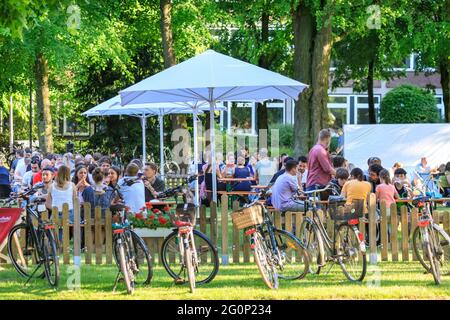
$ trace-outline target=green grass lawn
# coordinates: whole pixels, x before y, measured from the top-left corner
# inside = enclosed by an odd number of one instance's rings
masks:
[[[254,264],[246,264],[221,266],[217,277],[209,284],[198,287],[194,294],[189,293],[188,285],[174,285],[161,266],[156,267],[153,281],[150,286],[137,288],[133,296],[125,294],[124,284],[119,284],[117,292],[111,292],[117,270],[114,266],[89,266],[83,265],[81,271],[81,289],[76,291],[67,289],[68,268],[63,265],[61,283],[57,291],[50,289],[46,281],[41,279],[33,279],[25,288],[23,279],[10,267],[1,266],[0,275],[0,299],[86,299],[90,300],[103,299],[222,299],[230,300],[243,299],[252,299],[256,300],[265,299],[450,299],[450,276],[443,277],[443,283],[439,286],[434,285],[431,274],[423,274],[423,269],[418,262],[385,262],[379,264],[374,270],[370,267],[366,280],[362,283],[352,283],[346,280],[338,266],[333,267],[330,273],[317,276],[309,275],[305,279],[291,282],[281,281],[279,289],[275,291],[267,289],[264,285]]]

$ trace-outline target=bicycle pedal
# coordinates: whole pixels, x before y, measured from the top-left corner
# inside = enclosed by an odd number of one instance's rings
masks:
[[[183,279],[181,278],[176,278],[175,280],[174,278],[174,283],[177,285],[181,285],[187,282]]]

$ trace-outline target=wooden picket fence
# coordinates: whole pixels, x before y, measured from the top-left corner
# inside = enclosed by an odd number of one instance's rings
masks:
[[[112,224],[110,211],[106,210],[104,219],[100,207],[96,207],[94,218],[91,218],[91,207],[89,203],[84,203],[85,222],[80,224],[80,219],[76,217],[73,224],[69,224],[69,211],[66,203],[63,207],[62,217],[59,218],[57,208],[53,208],[51,216],[44,212],[43,218],[52,221],[57,226],[54,230],[63,264],[73,264],[75,255],[81,257],[81,263],[88,264],[113,264],[112,243]],[[377,245],[377,227],[375,194],[371,194],[369,201],[369,223],[360,222],[359,229],[364,235],[369,232],[369,247],[367,251],[368,257],[373,264],[379,261],[406,261],[417,260],[414,254],[412,246],[412,233],[417,224],[418,213],[417,208],[413,208],[410,213],[404,205],[399,213],[395,204],[390,207],[390,216],[387,215],[386,205],[381,203],[381,220],[379,224],[379,233],[381,245]],[[229,195],[223,194],[219,204],[212,202],[208,209],[203,204],[199,209],[199,215],[197,221],[197,229],[207,235],[218,250],[221,264],[249,262],[253,261],[248,238],[243,233],[232,225],[230,213],[239,209],[239,201],[232,201],[232,208],[228,207]],[[271,214],[276,227],[294,233],[298,238],[301,224],[305,217],[303,212],[290,212],[282,213],[272,210]],[[159,255],[164,238],[149,238],[144,239],[152,255],[154,263],[159,264]],[[433,211],[433,218],[450,234],[450,208]],[[334,221],[328,218],[326,205],[318,213],[331,236],[334,228]],[[80,211],[79,205],[75,204],[74,208],[75,216],[79,217]],[[84,241],[84,252],[81,252],[81,236]],[[306,216],[311,216],[313,212],[307,212]]]

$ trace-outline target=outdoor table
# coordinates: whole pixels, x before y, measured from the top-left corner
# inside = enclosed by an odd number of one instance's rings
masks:
[[[256,189],[269,189],[270,187],[271,186],[257,185],[252,185],[251,188]]]

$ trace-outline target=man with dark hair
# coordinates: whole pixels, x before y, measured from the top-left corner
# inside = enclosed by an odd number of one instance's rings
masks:
[[[272,203],[275,208],[280,211],[289,211],[298,212],[304,210],[304,205],[302,201],[294,201],[293,198],[297,193],[299,188],[296,177],[297,173],[297,161],[293,160],[288,160],[285,164],[285,173],[280,176],[276,181],[272,188],[272,194],[271,199]]]
[[[276,173],[275,174],[270,181],[269,184],[270,185],[274,184],[277,179],[283,174],[284,174],[286,170],[285,169],[285,165],[287,162],[288,161],[295,160],[291,157],[285,157],[284,160],[283,164],[282,169],[281,169]]]
[[[98,162],[102,156],[102,154],[98,152],[94,152],[96,153],[93,153],[93,159],[92,163],[98,165]]]
[[[344,157],[337,155],[332,158],[332,161],[334,169],[341,168],[345,168],[346,160]]]
[[[331,163],[330,156],[328,151],[331,141],[331,132],[327,129],[322,129],[319,133],[318,141],[316,145],[310,150],[308,158],[308,176],[306,186],[306,190],[309,191],[324,188],[330,181],[332,177],[336,172]]]
[[[105,177],[108,175],[109,170],[111,167],[112,163],[110,158],[106,156],[103,156],[103,157],[99,159],[99,163],[101,170]]]
[[[372,187],[372,192],[374,192],[374,194],[376,190],[376,186],[380,184],[380,180],[379,175],[380,171],[384,169],[383,168],[380,164],[375,163],[369,166],[369,168],[368,173],[369,171],[369,182],[371,183]]]
[[[299,188],[302,190],[304,190],[306,186],[307,176],[308,172],[307,167],[307,157],[303,156],[299,156],[298,158],[297,173],[297,177]]]
[[[350,175],[347,169],[343,168],[337,168],[336,170],[336,174],[335,178],[330,181],[330,183],[336,192],[336,193],[340,194],[343,186],[348,180]]]
[[[158,167],[153,163],[146,163],[144,169],[144,175],[143,179],[145,187],[145,201],[148,202],[153,199],[158,198],[158,193],[163,192],[165,188],[164,181],[157,175],[158,171]]]

